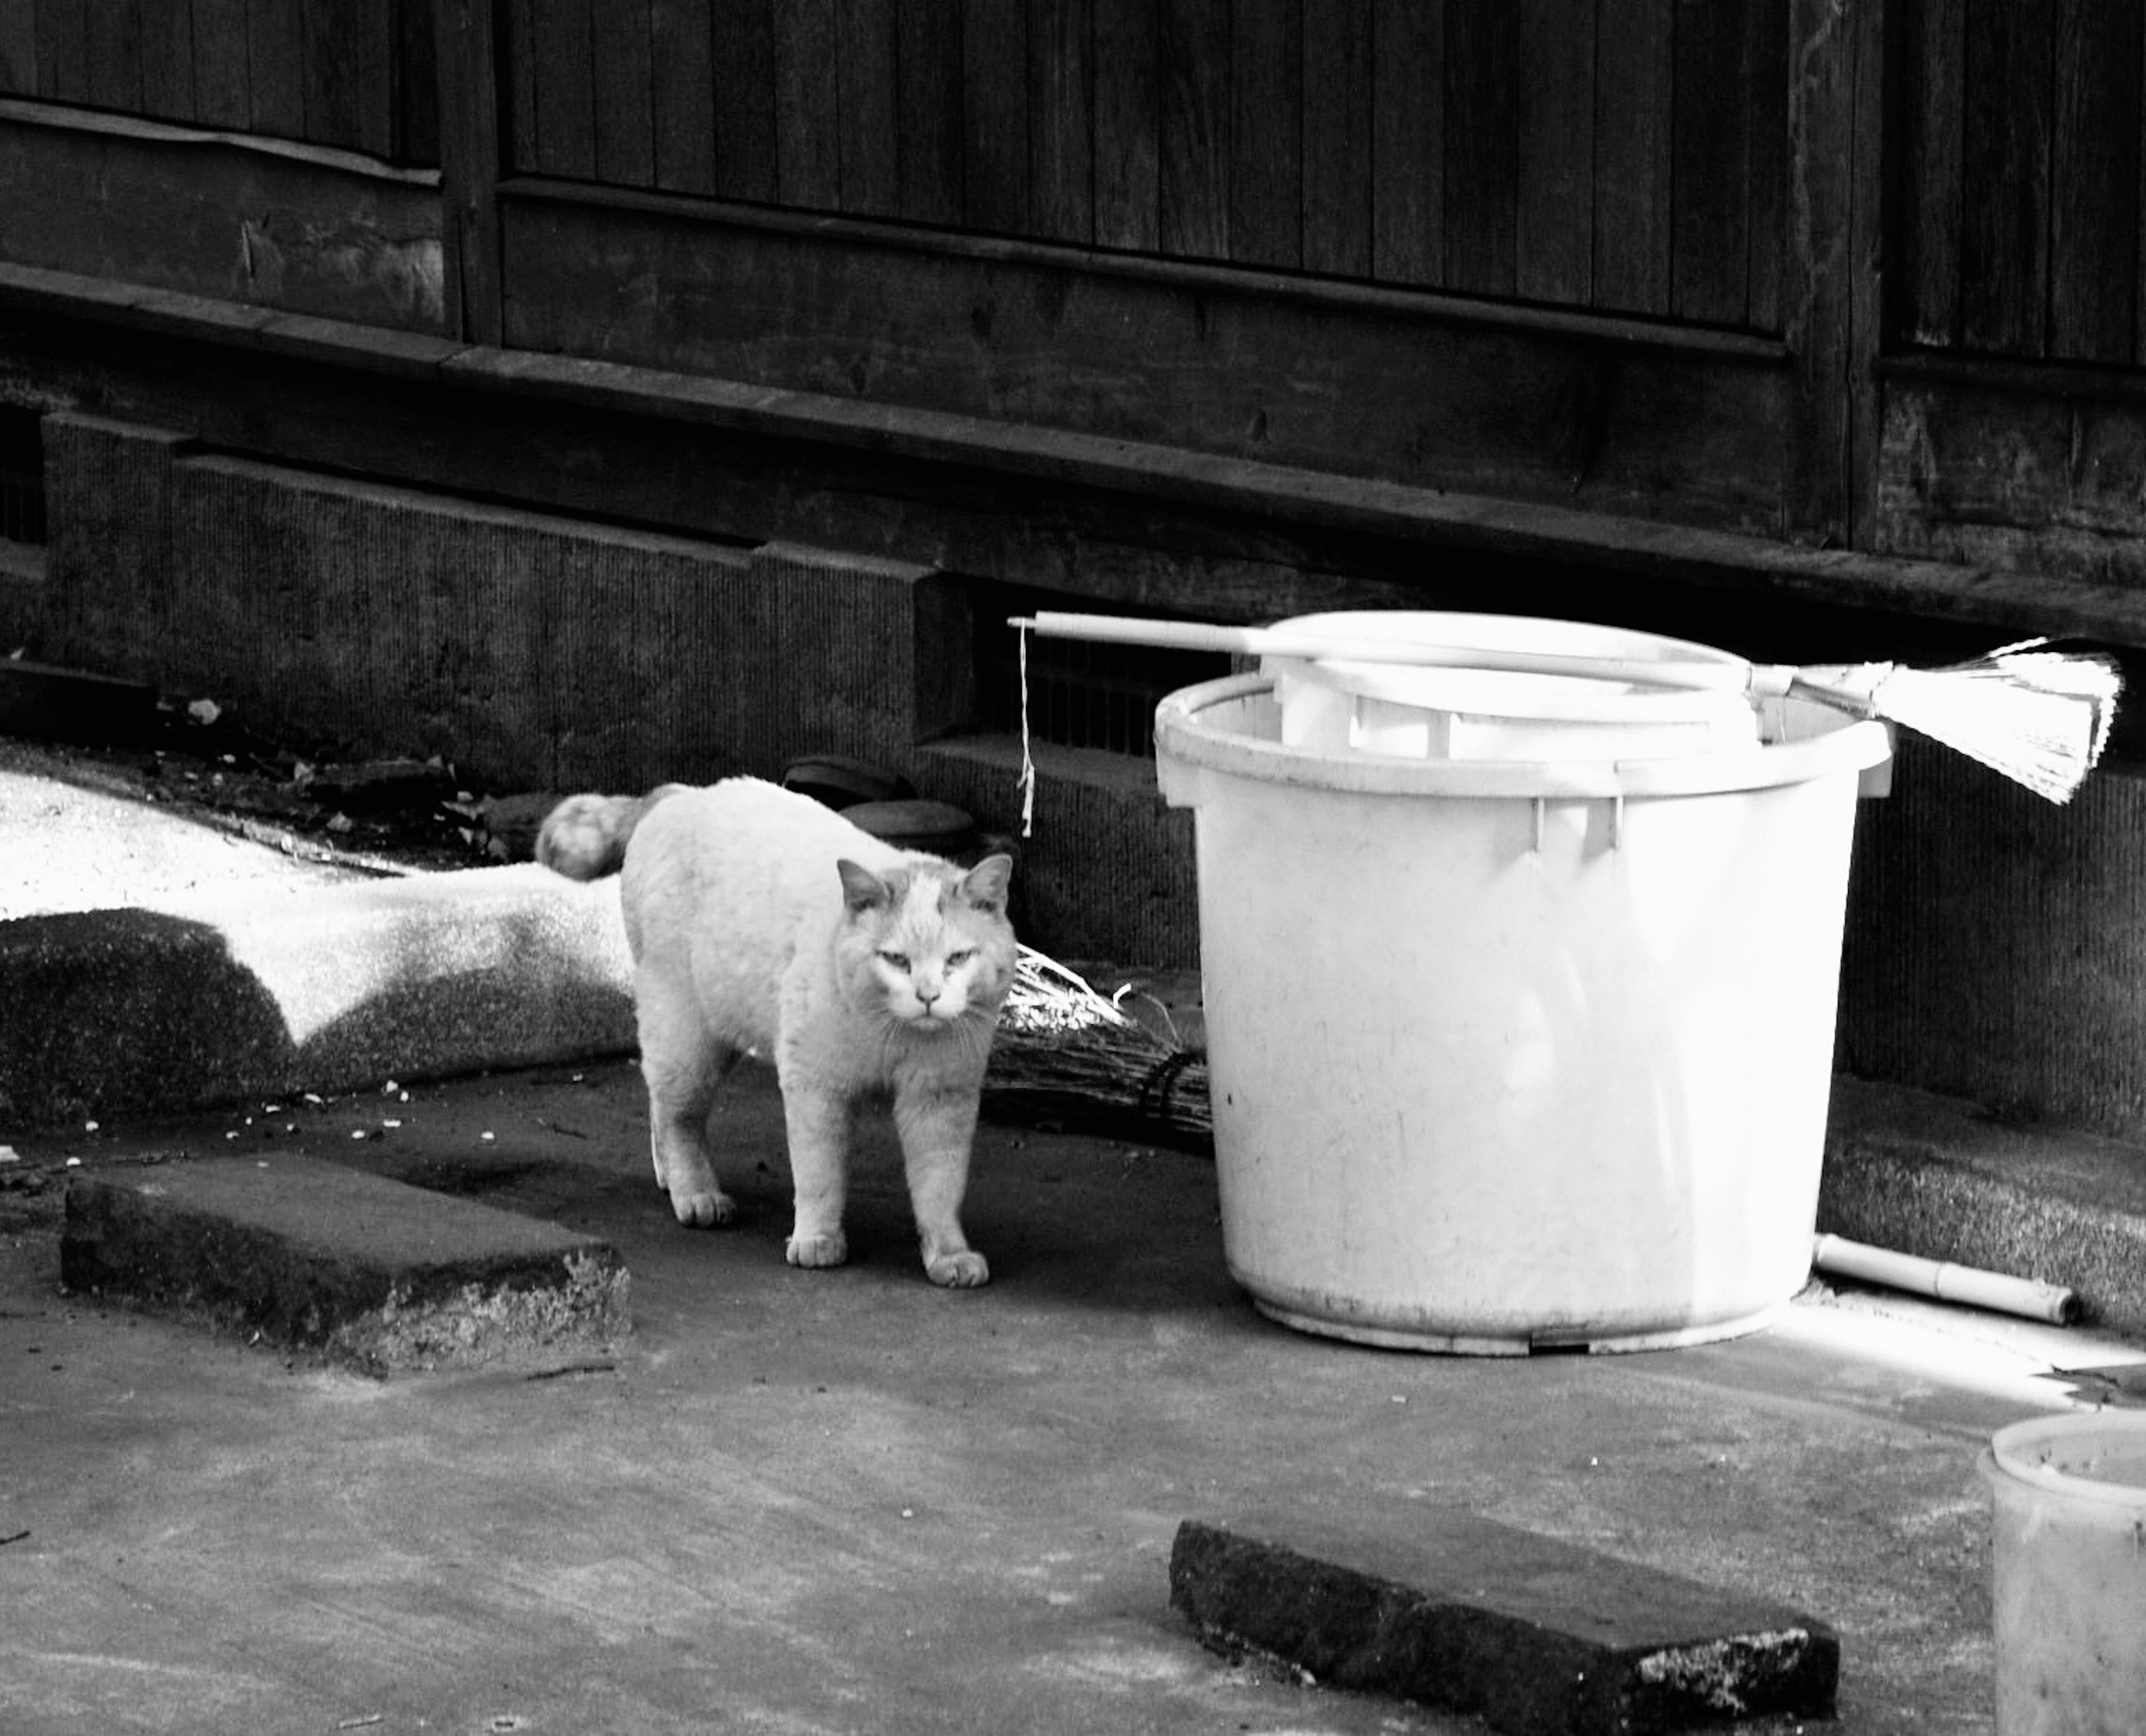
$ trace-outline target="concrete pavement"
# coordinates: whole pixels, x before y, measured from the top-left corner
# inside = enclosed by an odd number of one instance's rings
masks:
[[[1323,1690],[1206,1653],[1169,1603],[1168,1552],[1180,1522],[1283,1514],[1405,1549],[1454,1511],[1815,1615],[1841,1638],[1840,1729],[1854,1736],[1989,1729],[1988,1509],[1974,1459],[1997,1425],[2074,1401],[2051,1364],[2106,1365],[2124,1346],[1949,1310],[1814,1295],[1769,1331],[1728,1344],[1622,1357],[1465,1360],[1360,1349],[1296,1334],[1256,1317],[1223,1270],[1210,1163],[1190,1154],[995,1125],[983,1133],[969,1220],[995,1281],[973,1295],[936,1290],[921,1274],[893,1152],[876,1131],[852,1215],[853,1265],[826,1274],[788,1269],[779,1104],[764,1075],[743,1075],[721,1122],[746,1212],[731,1231],[680,1229],[649,1175],[635,1070],[618,1061],[232,1110],[24,1144],[13,1169],[53,1178],[0,1197],[0,1727],[29,1736],[110,1730],[1453,1731],[1478,1724]],[[309,1357],[58,1290],[57,1199],[67,1169],[232,1152],[312,1155],[539,1217],[616,1248],[632,1275],[633,1332],[611,1355],[506,1371],[369,1379]]]

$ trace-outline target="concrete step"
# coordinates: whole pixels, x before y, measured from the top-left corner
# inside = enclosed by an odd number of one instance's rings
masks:
[[[2064,1286],[2077,1292],[2087,1322],[2125,1334],[2146,1336],[2146,1154],[2127,1142],[2065,1129],[2002,1122],[1974,1105],[1905,1088],[1840,1078],[1834,1081],[1818,1219],[1820,1230],[1883,1248]]]
[[[1411,1508],[1406,1546],[1323,1528],[1308,1536],[1302,1517],[1236,1529],[1187,1520],[1176,1533],[1170,1568],[1171,1601],[1212,1648],[1278,1658],[1323,1684],[1380,1694],[1483,1717],[1491,1729],[1514,1736],[1635,1736],[1759,1717],[1833,1717],[1839,1673],[1839,1642],[1829,1626],[1776,1601],[1729,1591],[1460,1512],[1428,1514]]]
[[[69,1182],[61,1247],[61,1280],[67,1288],[205,1319],[377,1373],[488,1365],[526,1356],[600,1354],[629,1331],[627,1272],[618,1254],[605,1243],[534,1219],[305,1156],[217,1158],[117,1167],[77,1175]]]

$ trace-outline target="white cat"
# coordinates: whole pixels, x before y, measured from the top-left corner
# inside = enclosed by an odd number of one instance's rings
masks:
[[[1000,1006],[1014,978],[1017,948],[1005,911],[1011,859],[996,854],[967,871],[936,857],[893,848],[812,800],[754,779],[733,778],[702,789],[666,784],[642,798],[572,796],[551,811],[539,832],[537,860],[576,880],[620,870],[656,1175],[681,1223],[698,1226],[730,1222],[736,1209],[711,1168],[706,1135],[711,1100],[722,1077],[749,1050],[775,1065],[784,1105],[796,1214],[786,1256],[796,1266],[833,1266],[847,1257],[843,1221],[851,1117],[861,1100],[891,1095],[925,1267],[934,1283],[964,1288],[988,1282],[987,1262],[968,1245],[959,1219],[983,1079]]]

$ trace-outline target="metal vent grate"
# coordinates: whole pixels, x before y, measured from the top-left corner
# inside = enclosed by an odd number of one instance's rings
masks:
[[[1160,700],[1175,690],[1229,674],[1230,661],[1224,656],[1028,636],[1028,723],[1033,741],[1151,758],[1154,711]],[[980,728],[1011,734],[1021,727],[1019,634],[1006,624],[1007,617],[1046,609],[1081,608],[1090,601],[1055,594],[993,588],[977,615],[976,661]],[[1130,612],[1111,606],[1106,612]]]
[[[33,410],[0,408],[0,541],[43,545],[47,538],[40,413]]]

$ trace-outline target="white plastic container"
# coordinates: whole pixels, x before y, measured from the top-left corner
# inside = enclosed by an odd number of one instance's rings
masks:
[[[1997,1736],[2134,1736],[2146,1729],[2146,1414],[2106,1411],[2032,1419],[1999,1430],[1979,1464],[1992,1494]]]
[[[1422,667],[1343,660],[1267,656],[1261,671],[1274,676],[1283,744],[1330,751],[1354,751],[1414,757],[1472,759],[1639,758],[1750,746],[1759,740],[1757,716],[1740,689],[1694,691],[1614,681],[1463,668]],[[1629,630],[1524,617],[1452,612],[1359,611],[1300,616],[1278,624],[1281,629],[1344,638],[1414,637],[1480,647],[1639,661],[1676,660],[1744,667],[1739,659],[1709,646]]]
[[[1481,1354],[1518,1354],[1547,1344],[1630,1349],[1727,1336],[1761,1324],[1808,1277],[1826,1113],[1849,847],[1859,775],[1889,756],[1886,728],[1789,701],[1767,742],[1665,757],[1523,761],[1411,758],[1285,744],[1270,676],[1214,681],[1173,694],[1157,710],[1158,772],[1165,800],[1195,811],[1205,1005],[1225,1257],[1264,1312],[1303,1329],[1376,1344]]]

